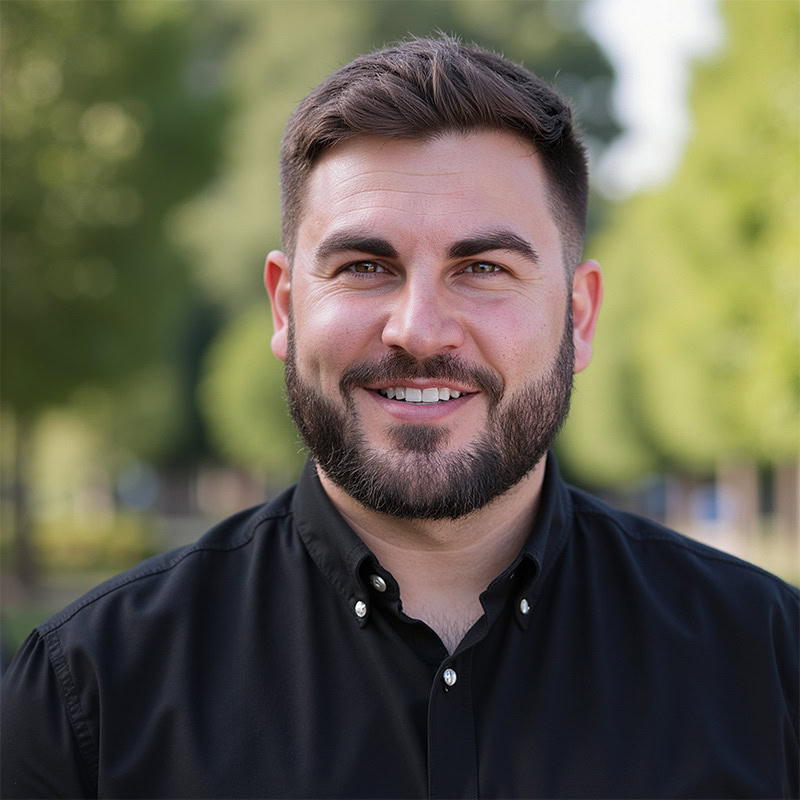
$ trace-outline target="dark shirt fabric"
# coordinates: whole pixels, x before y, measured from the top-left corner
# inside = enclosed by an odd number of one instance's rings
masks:
[[[5,797],[327,797],[350,798],[478,797],[669,798],[798,797],[798,592],[768,573],[635,516],[617,511],[562,482],[550,456],[536,525],[518,558],[480,596],[485,613],[451,656],[430,627],[403,614],[397,583],[332,507],[311,466],[298,484],[265,506],[237,514],[212,529],[197,544],[158,556],[96,588],[31,633],[3,680],[2,792]]]

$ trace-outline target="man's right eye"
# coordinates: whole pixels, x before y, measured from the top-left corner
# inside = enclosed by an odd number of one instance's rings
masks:
[[[373,274],[386,272],[385,271],[384,267],[376,262],[368,261],[358,261],[360,262],[355,262],[346,267],[345,271],[347,271],[359,274]]]

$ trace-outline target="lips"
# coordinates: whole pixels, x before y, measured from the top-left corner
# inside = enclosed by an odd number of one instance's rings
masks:
[[[380,412],[399,422],[416,424],[443,421],[458,413],[467,405],[471,405],[473,400],[482,396],[480,392],[465,392],[463,386],[457,390],[448,386],[443,387],[429,386],[405,386],[401,384],[395,386],[359,387],[362,395],[366,395]],[[437,399],[440,388],[447,388],[450,393],[450,399],[445,401]],[[403,398],[389,397],[389,389],[398,389],[405,390]],[[371,412],[366,411],[365,421],[372,418]],[[383,416],[377,416],[376,420],[384,420]],[[423,392],[430,399],[423,399]],[[458,393],[458,397],[453,396],[454,391]],[[432,399],[436,391],[436,400]]]
[[[395,405],[400,409],[403,403],[426,405],[430,408],[456,400],[460,403],[477,393],[485,395],[491,408],[500,401],[503,391],[503,382],[497,374],[480,365],[470,363],[450,354],[441,354],[419,361],[406,352],[391,352],[380,360],[359,362],[345,369],[339,381],[340,392],[346,397],[357,388],[368,390],[378,398],[401,401]]]

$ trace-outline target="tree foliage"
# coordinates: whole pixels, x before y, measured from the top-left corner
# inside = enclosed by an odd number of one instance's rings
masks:
[[[628,480],[650,468],[667,465],[700,473],[723,461],[748,460],[773,464],[797,457],[800,420],[800,363],[798,359],[798,220],[800,216],[799,116],[800,110],[800,11],[795,3],[728,2],[719,6],[728,28],[727,46],[713,61],[697,67],[691,102],[695,131],[677,175],[662,189],[634,198],[616,211],[588,250],[606,265],[606,305],[601,315],[595,362],[578,382],[573,414],[561,443],[571,466],[587,480],[603,483]]]
[[[172,389],[175,371],[170,356],[181,337],[181,326],[194,298],[183,258],[163,234],[164,217],[170,208],[200,188],[213,173],[219,147],[217,134],[225,106],[218,91],[195,79],[202,18],[186,3],[123,3],[49,2],[8,0],[2,3],[2,193],[0,204],[2,231],[2,403],[29,417],[50,406],[70,402],[81,387],[98,386],[130,399],[131,388],[161,415],[169,404],[173,418],[180,418]],[[155,398],[161,385],[165,397]]]
[[[212,436],[212,442],[220,453],[233,462],[257,472],[264,472],[276,483],[287,483],[297,478],[305,458],[302,443],[289,417],[283,394],[283,364],[269,353],[269,343],[272,332],[268,309],[262,305],[251,307],[249,311],[236,317],[210,349],[204,379],[200,389],[200,402]]]

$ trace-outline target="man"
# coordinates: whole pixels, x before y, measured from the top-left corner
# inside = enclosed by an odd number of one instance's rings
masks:
[[[601,268],[581,259],[587,192],[584,152],[564,102],[536,76],[500,57],[444,38],[412,41],[354,60],[305,97],[289,121],[281,155],[284,252],[270,252],[264,273],[274,316],[273,352],[286,362],[288,404],[312,456],[300,482],[274,501],[221,523],[193,546],[152,559],[95,590],[33,632],[4,680],[4,792],[6,796],[233,797],[789,797],[798,792],[798,595],[776,577],[639,518],[616,511],[561,482],[549,448],[567,412],[573,374],[587,367],[602,293]]]

